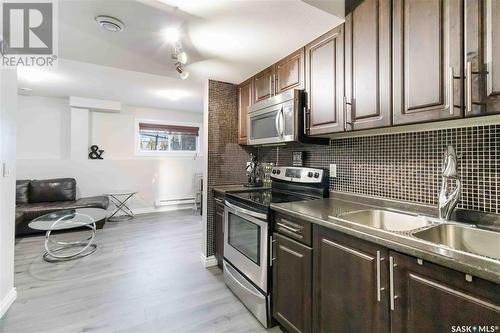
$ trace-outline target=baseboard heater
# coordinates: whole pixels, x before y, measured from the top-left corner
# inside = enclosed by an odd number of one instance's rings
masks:
[[[192,204],[193,206],[195,203],[195,199],[194,197],[190,197],[188,198],[168,199],[164,199],[156,200],[156,203],[155,203],[157,207],[163,206],[182,205]]]

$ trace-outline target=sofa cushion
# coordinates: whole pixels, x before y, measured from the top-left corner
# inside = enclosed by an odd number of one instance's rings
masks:
[[[107,209],[109,202],[108,198],[104,196],[98,196],[94,197],[82,198],[75,201],[44,202],[40,203],[24,204],[16,206],[16,212],[23,213],[24,219],[28,223],[32,220],[40,216],[53,212],[60,210],[68,209],[85,208],[98,208]]]
[[[61,178],[57,179],[37,180],[31,180],[29,187],[29,203],[51,202],[70,201],[74,201],[76,197],[76,180],[73,178]]]
[[[29,202],[29,188],[30,180],[16,180],[16,204],[25,204]]]

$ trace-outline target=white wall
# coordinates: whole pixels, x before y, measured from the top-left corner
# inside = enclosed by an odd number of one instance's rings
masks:
[[[16,129],[17,75],[15,70],[0,70],[0,160],[3,171],[0,177],[0,317],[5,313],[16,297],[16,291],[14,287],[14,240],[15,218],[15,185]]]
[[[125,106],[120,113],[90,112],[88,118],[88,130],[77,126],[85,121],[75,119],[75,112],[70,109],[68,100],[64,99],[30,96],[19,96],[18,140],[23,143],[18,146],[17,179],[38,179],[60,177],[73,177],[77,179],[78,196],[89,196],[122,190],[135,190],[140,192],[131,203],[131,207],[137,212],[150,211],[154,209],[155,201],[159,199],[173,199],[193,197],[194,173],[201,173],[203,169],[203,156],[188,156],[152,157],[137,155],[135,149],[135,126],[137,118],[172,122],[195,123],[201,125],[203,121],[203,113],[185,112]],[[73,145],[82,146],[78,141],[83,138],[86,152],[91,144],[96,144],[104,151],[103,160],[90,160]],[[36,122],[44,126],[24,126],[22,122]],[[37,144],[30,143],[39,140]]]

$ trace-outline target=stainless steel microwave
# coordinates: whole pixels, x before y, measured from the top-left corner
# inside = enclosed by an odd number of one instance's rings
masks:
[[[305,94],[303,90],[290,90],[250,106],[248,112],[248,145],[264,145],[279,144],[291,142],[307,142],[321,144],[326,144],[330,141],[326,139],[307,138],[304,133],[304,124]]]

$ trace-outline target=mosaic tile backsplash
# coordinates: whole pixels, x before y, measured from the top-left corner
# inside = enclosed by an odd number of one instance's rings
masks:
[[[454,145],[459,156],[459,171],[462,181],[462,192],[459,207],[466,209],[496,213],[500,213],[500,125],[491,125],[474,127],[436,130],[413,133],[392,134],[332,140],[329,146],[299,145],[288,147],[261,147],[258,151],[260,162],[273,162],[279,165],[291,165],[293,151],[305,151],[304,166],[329,168],[329,164],[337,163],[337,178],[330,178],[330,190],[346,192],[432,205],[436,205],[441,179],[441,169],[443,154],[447,145]]]
[[[249,152],[256,154],[256,149],[249,147],[244,147],[237,144],[238,134],[238,93],[237,86],[232,84],[210,80],[208,88],[208,172],[207,186],[208,188],[207,221],[207,256],[214,255],[214,205],[212,189],[213,185],[239,184],[247,182],[245,169],[246,163],[249,159]]]

